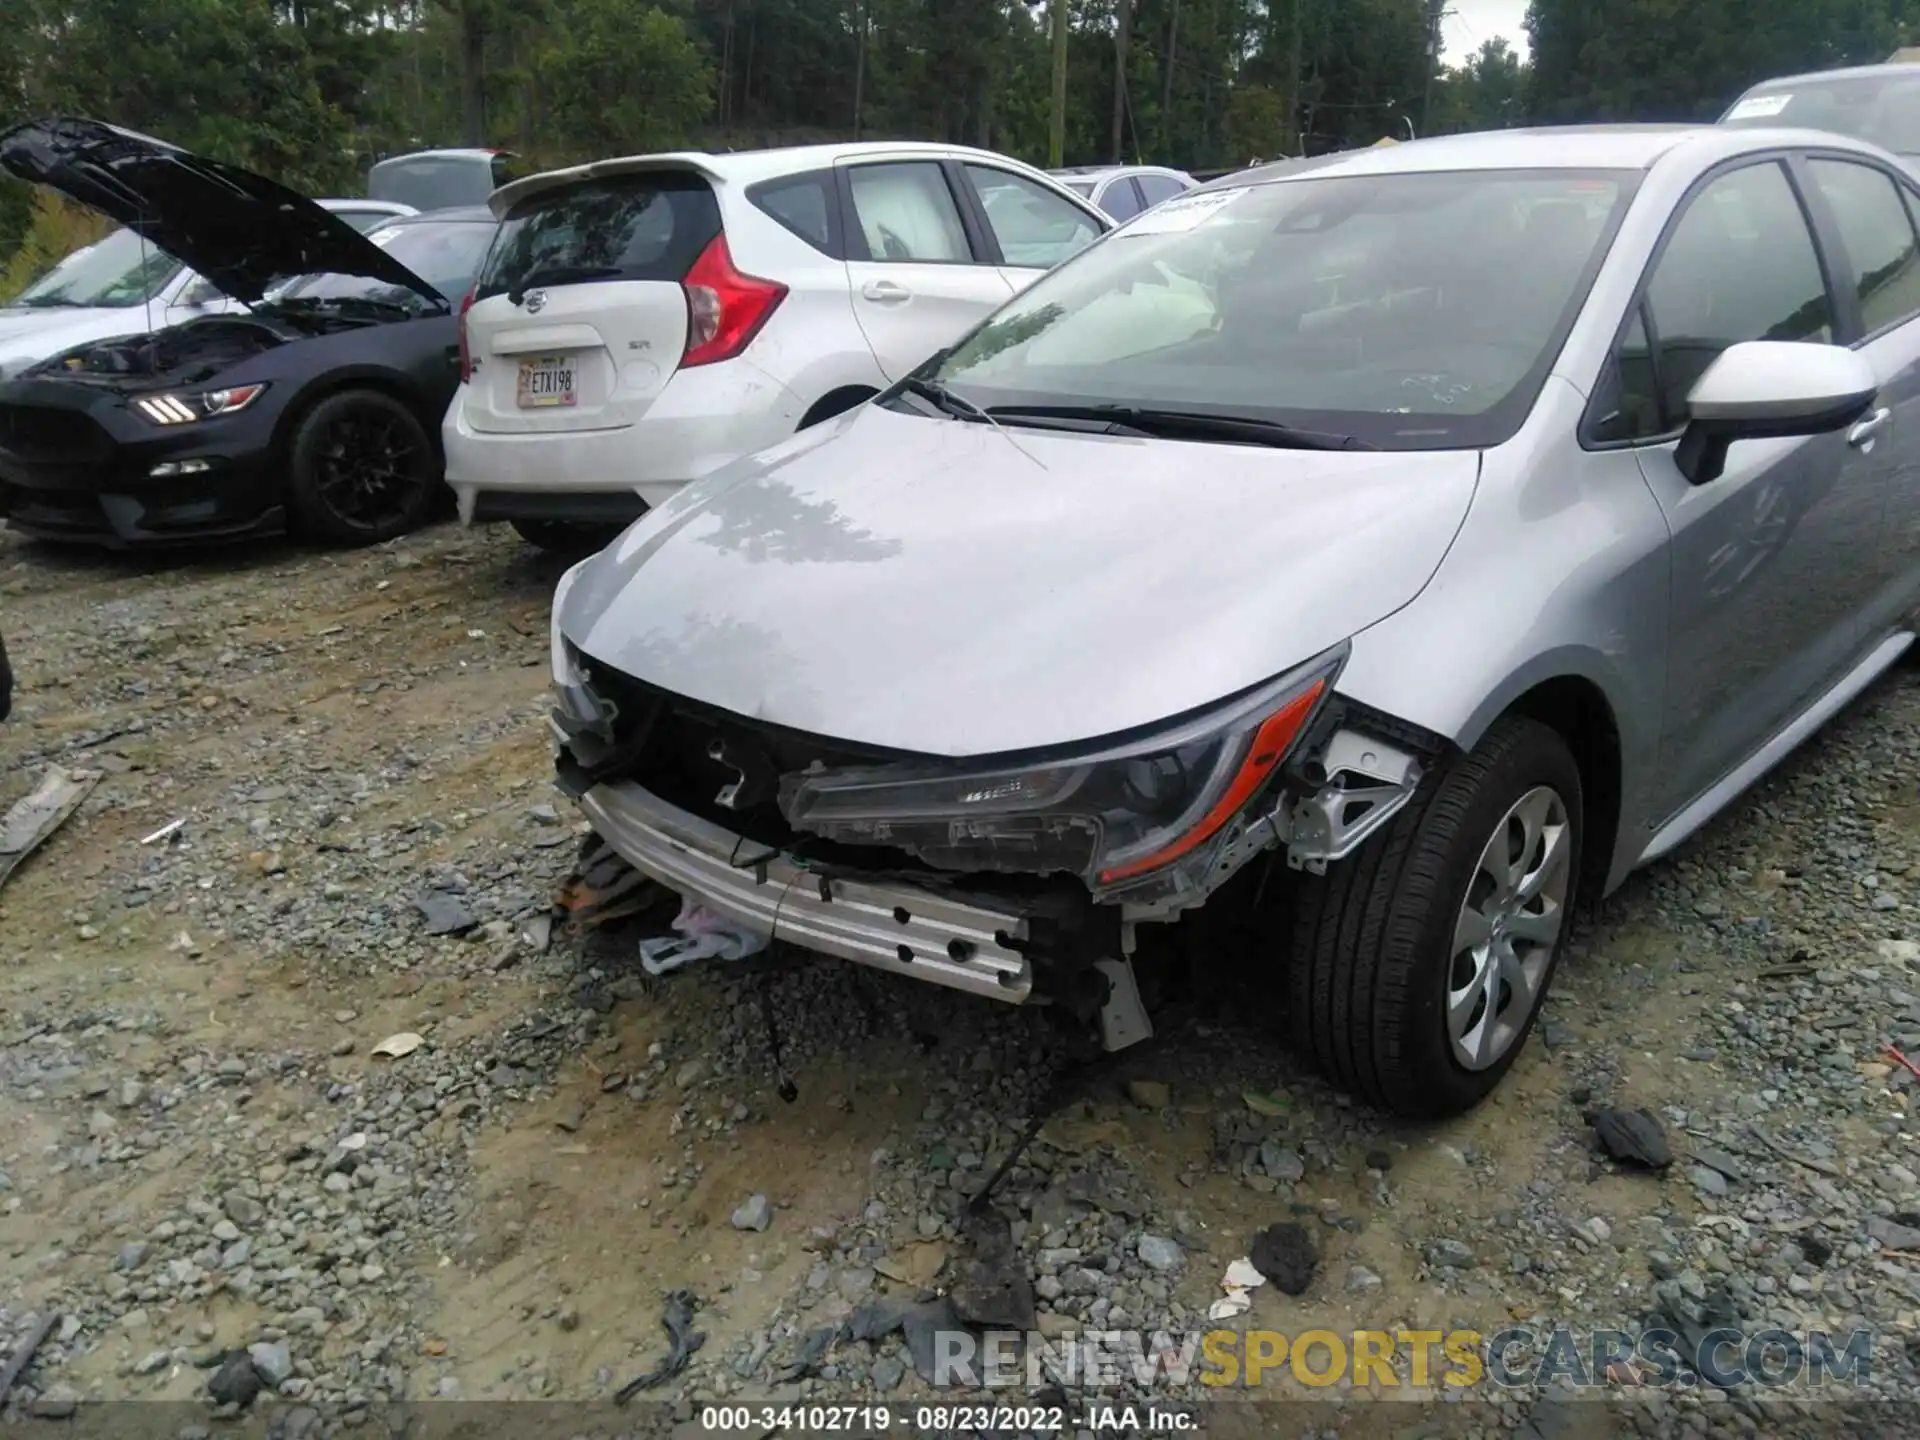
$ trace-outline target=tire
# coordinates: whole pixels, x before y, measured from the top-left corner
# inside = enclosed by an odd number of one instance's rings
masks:
[[[522,538],[534,546],[561,556],[583,557],[605,547],[622,533],[626,527],[620,525],[533,519],[513,519],[509,523]]]
[[[392,539],[421,525],[433,510],[442,470],[432,442],[418,416],[403,402],[381,391],[353,389],[326,396],[300,419],[288,451],[288,506],[294,529],[305,537],[329,543],[364,545]]]
[[[1567,939],[1581,872],[1584,813],[1579,769],[1561,736],[1538,721],[1512,716],[1497,722],[1474,750],[1426,776],[1413,800],[1386,828],[1322,876],[1304,875],[1296,893],[1289,985],[1293,1043],[1332,1083],[1400,1116],[1439,1119],[1469,1110],[1497,1086],[1526,1044]],[[1485,948],[1493,954],[1509,923],[1516,933],[1506,941],[1515,965],[1503,971],[1492,1024],[1484,1018],[1485,992],[1463,982],[1498,966],[1455,951],[1468,899],[1502,909],[1481,860],[1500,832],[1524,836],[1528,827],[1513,814],[1522,805],[1542,826],[1525,864],[1538,866],[1546,895],[1558,892],[1557,908],[1536,897],[1523,904],[1558,914],[1557,928],[1529,912],[1503,918]],[[1449,991],[1455,987],[1467,998],[1459,1012],[1473,1064],[1464,1063],[1449,1027]],[[1549,865],[1538,861],[1556,817],[1563,837]],[[1510,1001],[1521,991],[1508,977],[1527,981],[1534,996],[1523,1017]]]

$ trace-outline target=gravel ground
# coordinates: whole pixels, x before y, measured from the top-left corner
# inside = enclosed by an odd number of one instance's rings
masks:
[[[969,1223],[963,1208],[1059,1075],[1041,1019],[824,962],[746,976],[720,963],[646,981],[629,926],[571,936],[547,917],[582,840],[572,810],[550,790],[544,711],[546,605],[556,569],[504,532],[443,528],[356,555],[267,546],[245,557],[133,562],[0,542],[0,614],[24,689],[0,740],[0,805],[26,792],[49,761],[101,773],[86,806],[0,893],[0,1358],[51,1311],[62,1317],[13,1393],[12,1412],[59,1416],[82,1398],[179,1400],[194,1414],[362,1415],[403,1398],[605,1399],[667,1353],[662,1311],[691,1290],[704,1343],[655,1396],[688,1424],[704,1400],[925,1397],[929,1334],[950,1311],[980,1323],[1033,1323],[1056,1341],[1081,1330],[1193,1331],[1259,1230],[1290,1223],[1310,1242],[1297,1296],[1268,1283],[1232,1327],[1307,1330],[1541,1327],[1876,1331],[1871,1375],[1850,1397],[1920,1396],[1908,1344],[1920,1331],[1920,1153],[1908,1122],[1913,1077],[1881,1054],[1887,1040],[1920,1057],[1920,678],[1894,675],[1729,816],[1612,901],[1563,966],[1542,1032],[1494,1101],[1443,1127],[1401,1127],[1327,1092],[1253,1024],[1243,976],[1149,1050],[1072,1091],[997,1193],[996,1224]],[[1609,1422],[1651,1435],[1783,1433],[1809,1392],[1611,1384]],[[1451,1432],[1572,1434],[1564,1386],[1525,1385],[1460,1411]],[[1644,1108],[1662,1122],[1675,1162],[1654,1174],[1603,1158],[1585,1111]],[[1198,1382],[1059,1379],[1068,1400],[1202,1397]],[[1277,1391],[1339,1402],[1324,1428],[1363,1434],[1369,1391],[1280,1380]],[[798,1096],[783,1102],[766,1040],[763,986]],[[402,1033],[420,1042],[394,1059],[371,1052]]]

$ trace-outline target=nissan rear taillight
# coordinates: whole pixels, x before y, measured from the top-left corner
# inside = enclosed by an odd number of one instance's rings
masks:
[[[475,300],[475,289],[470,288],[462,300],[459,308],[458,323],[458,348],[460,381],[464,384],[471,379],[473,370],[467,320],[467,315]]]
[[[717,234],[694,262],[682,280],[688,311],[688,334],[681,366],[689,367],[733,359],[745,349],[789,292],[785,285],[742,273],[735,267],[723,233]]]

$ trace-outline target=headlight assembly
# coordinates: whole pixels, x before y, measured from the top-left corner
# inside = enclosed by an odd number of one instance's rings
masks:
[[[938,869],[1078,874],[1098,894],[1127,890],[1175,865],[1208,863],[1231,823],[1266,786],[1328,695],[1346,654],[1343,646],[1231,704],[1156,736],[1082,757],[1003,768],[968,769],[919,764],[793,774],[782,781],[781,808],[794,828],[842,843],[905,849]]]
[[[236,413],[255,402],[268,386],[263,383],[192,394],[167,393],[143,397],[135,401],[135,407],[145,420],[157,425],[175,426]]]

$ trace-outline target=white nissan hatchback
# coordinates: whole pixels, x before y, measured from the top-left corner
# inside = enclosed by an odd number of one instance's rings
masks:
[[[501,188],[489,202],[504,223],[463,311],[462,384],[443,425],[448,474],[465,521],[507,519],[532,542],[562,551],[593,548],[686,483],[863,402],[966,333],[1028,283],[1111,229],[1114,221],[1043,173],[1002,155],[950,145],[868,143],[721,154],[671,154],[610,160],[527,178]]]

